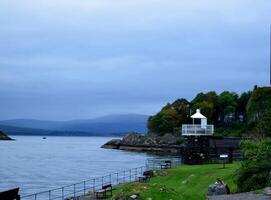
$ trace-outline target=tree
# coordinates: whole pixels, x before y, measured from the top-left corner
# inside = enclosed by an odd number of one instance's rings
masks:
[[[226,91],[221,93],[218,100],[218,104],[220,116],[220,120],[223,124],[225,121],[226,120],[231,119],[235,119],[236,113],[237,104],[238,96],[237,94],[233,92]]]
[[[201,92],[202,93],[197,94],[195,98],[193,99],[191,103],[192,107],[192,111],[195,112],[196,110],[196,109],[200,108],[202,113],[206,116],[211,123],[216,123],[218,119],[219,114],[218,113],[218,97],[216,93],[217,92],[212,91],[205,94]]]
[[[257,123],[257,121],[259,121],[265,111],[266,112],[268,109],[270,112],[271,108],[271,87],[266,87],[258,88],[254,89],[248,102],[246,112],[247,110],[248,122],[251,123]]]
[[[173,113],[167,113],[167,114],[164,112],[159,112],[159,113],[155,115],[150,117],[148,121],[148,127],[149,131],[156,133],[161,136],[165,134],[166,133],[172,133],[174,130],[175,125],[176,121],[176,120]]]
[[[247,118],[246,113],[246,108],[249,100],[252,93],[251,91],[247,91],[249,92],[245,92],[240,95],[237,101],[237,104],[236,113],[239,120],[239,116],[243,116],[243,121],[246,121]]]
[[[257,132],[259,137],[263,137],[270,136],[271,132],[271,122],[270,124],[271,118],[271,87],[256,87],[252,93],[247,105],[247,116],[249,125],[253,127],[256,127]]]
[[[179,99],[177,100],[171,104],[169,103],[161,109],[161,111],[156,114],[157,115],[151,116],[148,120],[148,128],[150,132],[153,132],[159,134],[157,135],[162,135],[166,133],[173,133],[175,129],[176,129],[181,126],[181,124],[186,122],[189,116],[189,102],[185,99]]]

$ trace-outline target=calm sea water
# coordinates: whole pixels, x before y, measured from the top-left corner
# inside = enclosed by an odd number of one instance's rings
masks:
[[[143,153],[139,153],[115,150],[103,149],[99,147],[112,138],[104,137],[48,137],[44,140],[41,136],[13,136],[17,141],[0,141],[0,191],[11,188],[20,187],[20,194],[24,195],[51,189],[88,179],[105,175],[109,173],[131,168],[143,166],[148,158],[158,158],[159,156]]]

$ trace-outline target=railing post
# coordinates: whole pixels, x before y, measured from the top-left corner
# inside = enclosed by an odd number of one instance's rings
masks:
[[[109,181],[111,185],[112,183],[111,182],[112,180],[111,173],[109,176]]]
[[[125,170],[122,172],[124,172],[123,177],[123,183],[125,183]]]
[[[194,132],[196,135],[196,125],[194,125]]]
[[[118,179],[119,175],[117,171],[117,186],[119,184],[119,180]]]
[[[132,179],[131,174],[131,168],[130,171],[130,183],[131,181],[131,177]]]
[[[35,194],[35,200],[37,200],[37,194]]]
[[[104,177],[102,175],[102,187],[104,185],[103,182]]]

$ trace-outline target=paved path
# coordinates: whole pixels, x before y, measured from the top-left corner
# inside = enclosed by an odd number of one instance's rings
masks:
[[[271,196],[263,195],[252,193],[238,193],[240,194],[226,195],[209,196],[206,198],[209,200],[271,200]]]

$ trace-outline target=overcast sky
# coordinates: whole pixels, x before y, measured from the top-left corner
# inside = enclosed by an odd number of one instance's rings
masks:
[[[178,98],[184,97],[190,100],[197,92],[213,90],[219,92],[226,90],[240,92],[252,89],[254,85],[268,85],[269,47],[269,31],[271,19],[271,1],[265,0],[122,0],[0,0],[0,119],[27,118],[58,120],[63,120],[89,118],[116,113],[130,113],[153,114],[160,110],[161,106]]]

